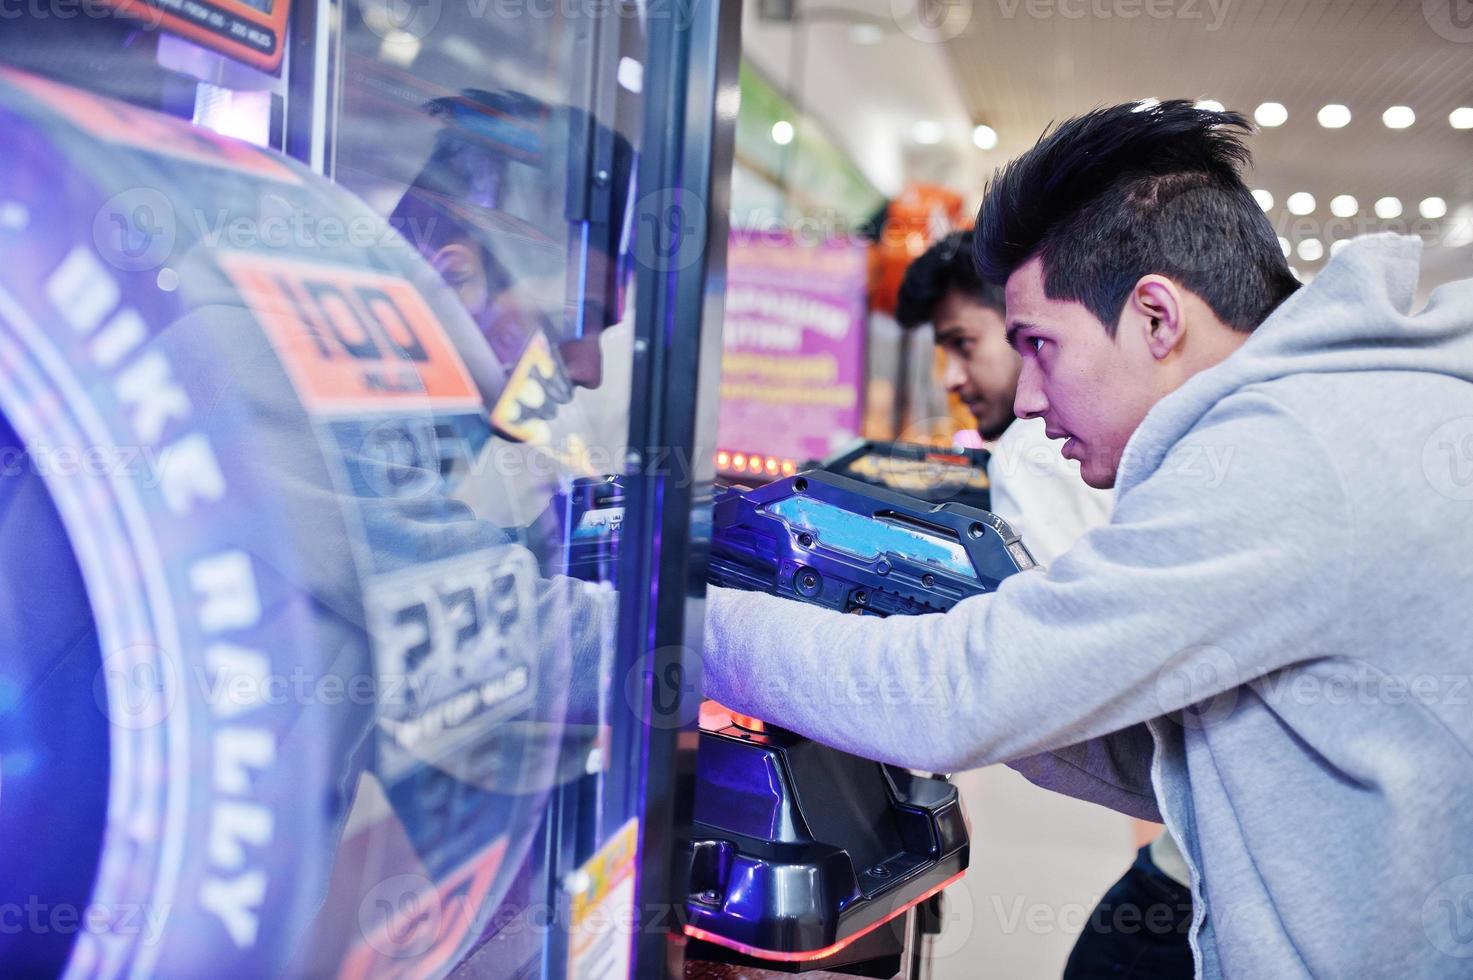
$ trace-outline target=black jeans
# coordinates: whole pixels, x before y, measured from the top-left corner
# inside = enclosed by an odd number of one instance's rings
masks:
[[[1188,936],[1192,918],[1191,891],[1168,876],[1151,861],[1148,845],[1141,848],[1134,863],[1095,908],[1072,951],[1064,971],[1063,980],[1122,980],[1171,980],[1194,977],[1194,967]]]

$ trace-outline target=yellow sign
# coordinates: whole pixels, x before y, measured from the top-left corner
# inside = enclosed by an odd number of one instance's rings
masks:
[[[568,974],[570,980],[629,980],[633,936],[638,927],[634,886],[639,834],[638,818],[630,818],[580,870],[576,876],[580,889],[573,895]]]

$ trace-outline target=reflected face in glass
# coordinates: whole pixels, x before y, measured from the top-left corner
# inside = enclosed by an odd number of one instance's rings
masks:
[[[486,251],[468,238],[459,238],[439,248],[430,259],[431,265],[457,296],[481,329],[498,357],[508,369],[515,364],[533,331],[543,329],[551,339],[556,336],[545,316],[526,295],[533,290],[519,290],[515,284],[498,287],[504,280],[504,275],[492,275]],[[597,334],[555,344],[569,380],[577,387],[596,388],[602,383],[602,357]]]
[[[466,240],[459,240],[440,248],[431,259],[431,263],[444,282],[454,291],[462,303],[478,322],[489,304],[489,283],[485,266],[483,250]]]
[[[557,348],[569,378],[574,385],[587,388],[597,388],[602,382],[602,356],[598,334],[592,334],[559,344]]]
[[[936,304],[932,314],[935,342],[945,354],[943,382],[948,392],[956,394],[976,419],[978,432],[986,439],[997,439],[1014,419],[1013,404],[1020,362],[1019,356],[1007,343],[1003,317],[996,311],[953,289]]]

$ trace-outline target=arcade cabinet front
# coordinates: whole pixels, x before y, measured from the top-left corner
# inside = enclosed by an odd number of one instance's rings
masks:
[[[160,6],[99,0],[85,17],[58,19],[39,7],[6,19],[0,45],[0,450],[10,467],[0,489],[0,636],[0,903],[43,910],[42,924],[0,934],[3,972],[18,976],[656,977],[678,968],[680,934],[658,924],[657,911],[683,901],[676,775],[694,766],[649,679],[679,668],[683,630],[700,631],[700,602],[685,603],[693,491],[650,466],[657,445],[701,456],[698,403],[685,378],[720,328],[704,304],[708,270],[722,263],[724,158],[714,105],[734,65],[715,52],[731,7],[701,3],[679,22],[638,1],[527,13],[519,6],[267,0]],[[560,503],[579,478],[613,472],[624,478],[626,539],[603,582],[567,575],[577,536]],[[709,234],[675,241],[669,187]]]

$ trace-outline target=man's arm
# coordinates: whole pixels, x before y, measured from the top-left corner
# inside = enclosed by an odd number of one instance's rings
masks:
[[[1062,440],[1049,440],[1042,419],[1017,419],[1008,428],[989,458],[988,473],[991,483],[991,510],[1017,530],[1034,558],[1046,568],[1090,530],[1108,524],[1114,494],[1084,484],[1078,463],[1061,456]],[[1139,725],[1101,738],[1009,762],[1010,766],[1037,785],[1144,819],[1160,820],[1150,776],[1152,739],[1145,726]]]
[[[1155,473],[1118,499],[1113,523],[1093,531],[1044,573],[1023,573],[1005,580],[996,593],[964,600],[947,614],[881,618],[845,615],[762,594],[712,589],[707,618],[706,693],[727,706],[857,754],[912,767],[948,771],[1015,759],[1082,743],[1219,695],[1279,667],[1336,649],[1349,579],[1351,520],[1335,467],[1318,441],[1272,398],[1245,391],[1222,401],[1171,451]]]

